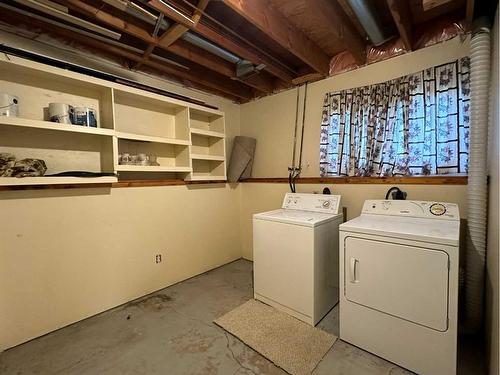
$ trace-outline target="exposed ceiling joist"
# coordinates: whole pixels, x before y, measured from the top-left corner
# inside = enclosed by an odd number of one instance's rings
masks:
[[[158,0],[149,0],[148,3],[151,6],[157,9],[161,9],[162,13],[164,13],[167,17],[171,19],[177,23],[182,25],[189,29],[193,27],[194,23],[193,19],[189,16],[185,14],[178,10],[174,7],[169,4],[168,1]]]
[[[394,21],[398,30],[400,36],[407,51],[411,51],[413,47],[413,37],[411,19],[411,11],[408,2],[404,1],[396,0],[387,0],[388,5]]]
[[[181,23],[177,23],[170,27],[159,39],[159,43],[161,46],[168,47],[182,36],[186,32],[190,29]],[[200,0],[196,9],[191,19],[193,21],[192,28],[195,28],[201,19],[202,13],[208,4],[210,0]]]
[[[248,47],[243,44],[225,36],[210,27],[207,26],[200,22],[195,29],[196,32],[205,38],[240,57],[249,61],[257,65],[263,64],[266,70],[277,77],[290,84],[295,76],[290,73],[288,69],[284,69],[269,58],[253,51],[253,49]]]
[[[158,41],[159,45],[166,48],[168,47],[180,38],[188,29],[184,25],[178,24],[174,24],[166,31],[159,37]]]
[[[366,61],[366,43],[362,36],[357,31],[354,26],[349,23],[347,15],[343,11],[341,7],[334,8],[331,1],[323,0],[308,0],[308,8],[323,18],[324,25],[330,25],[330,31],[341,41],[344,46],[353,56],[359,65],[363,65]]]
[[[236,41],[205,25],[201,21],[196,25],[192,25],[189,27],[201,36],[225,49],[230,52],[257,65],[264,64],[267,71],[286,82],[291,83],[294,77],[288,69],[285,69],[271,59],[264,56],[254,51],[243,43]],[[166,7],[163,2],[150,0],[148,4],[168,16],[171,12],[170,8]]]
[[[158,39],[157,42],[162,48],[167,48],[182,36],[183,34],[189,30],[186,26],[176,23],[168,28]],[[194,14],[192,18],[193,24],[196,25],[199,21],[201,17],[201,12],[208,4],[209,0],[200,0],[198,7]],[[148,59],[155,47],[155,44],[150,44],[144,53],[143,57],[144,61]],[[160,16],[159,16],[152,36],[156,37],[159,26],[162,20],[163,20],[164,14],[160,12]],[[141,63],[138,63],[134,68],[140,67]]]
[[[235,66],[228,62],[197,47],[189,44],[180,40],[167,47],[162,46],[159,42],[159,38],[154,37],[145,30],[124,21],[117,17],[92,6],[84,3],[80,0],[69,0],[65,2],[70,8],[76,11],[91,15],[99,15],[99,20],[123,32],[133,36],[149,44],[150,48],[158,47],[164,49],[196,64],[204,67],[229,78],[234,78],[235,74]],[[144,64],[148,59],[143,57],[136,63]],[[268,85],[263,86],[259,86],[259,91],[267,90]],[[247,84],[246,81],[240,81],[250,87],[255,88],[255,84]]]
[[[317,45],[313,42],[301,31],[296,27],[267,1],[237,0],[223,0],[224,3],[271,38],[277,43],[289,51],[316,71],[327,76],[329,69],[329,56]]]

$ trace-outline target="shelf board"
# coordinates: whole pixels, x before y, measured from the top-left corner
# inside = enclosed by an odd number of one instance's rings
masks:
[[[191,133],[194,134],[202,135],[211,137],[224,138],[226,138],[225,137],[224,133],[207,130],[195,128],[190,128]]]
[[[225,157],[223,156],[214,155],[202,154],[191,154],[191,159],[200,160],[219,161],[225,161]]]
[[[36,185],[49,185],[72,184],[101,184],[114,183],[118,181],[116,177],[111,176],[97,177],[66,177],[47,177],[24,177],[20,178],[14,177],[0,177],[0,186],[13,186]]]
[[[225,176],[207,175],[191,175],[189,178],[190,181],[207,181],[211,180],[215,181],[217,180],[221,180],[225,181],[226,179],[226,177]]]
[[[130,165],[116,165],[115,168],[116,171],[129,172],[193,172],[191,167],[167,166],[152,166]]]
[[[34,128],[47,130],[58,131],[64,131],[68,132],[90,134],[99,135],[110,136],[114,135],[114,130],[110,129],[102,128],[96,128],[84,126],[56,123],[48,121],[34,120],[17,117],[0,116],[0,126],[14,126]]]
[[[120,139],[124,139],[128,140],[148,142],[159,143],[171,144],[180,145],[189,145],[191,144],[189,140],[185,140],[159,137],[155,136],[151,136],[135,134],[120,132],[116,132],[116,136]]]

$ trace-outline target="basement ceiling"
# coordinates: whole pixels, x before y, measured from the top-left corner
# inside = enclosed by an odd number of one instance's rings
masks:
[[[159,75],[188,86],[226,97],[237,102],[245,102],[311,80],[315,80],[328,76],[331,57],[346,51],[353,56],[358,65],[365,64],[367,48],[375,43],[377,38],[367,21],[371,17],[379,22],[379,29],[384,42],[401,37],[408,51],[414,48],[415,31],[429,23],[463,20],[469,26],[472,20],[473,0],[365,0],[129,0],[6,0],[1,2],[0,22],[14,26],[20,31],[29,30],[50,35],[85,50],[115,60],[130,69]],[[364,3],[360,11],[354,3]]]

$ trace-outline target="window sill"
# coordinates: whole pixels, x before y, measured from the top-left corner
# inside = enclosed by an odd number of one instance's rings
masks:
[[[298,178],[294,181],[298,184],[398,184],[402,185],[406,184],[425,185],[467,185],[467,181],[468,177],[465,175],[443,175],[441,176],[422,176],[400,177],[310,177]],[[240,181],[247,183],[289,183],[288,178],[250,178]]]

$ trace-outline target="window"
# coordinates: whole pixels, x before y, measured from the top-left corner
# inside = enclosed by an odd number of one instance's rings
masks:
[[[469,72],[470,61],[468,57],[456,61],[382,83],[338,92],[326,93],[321,128],[320,151],[320,176],[398,176],[467,173],[468,164],[470,95]]]

